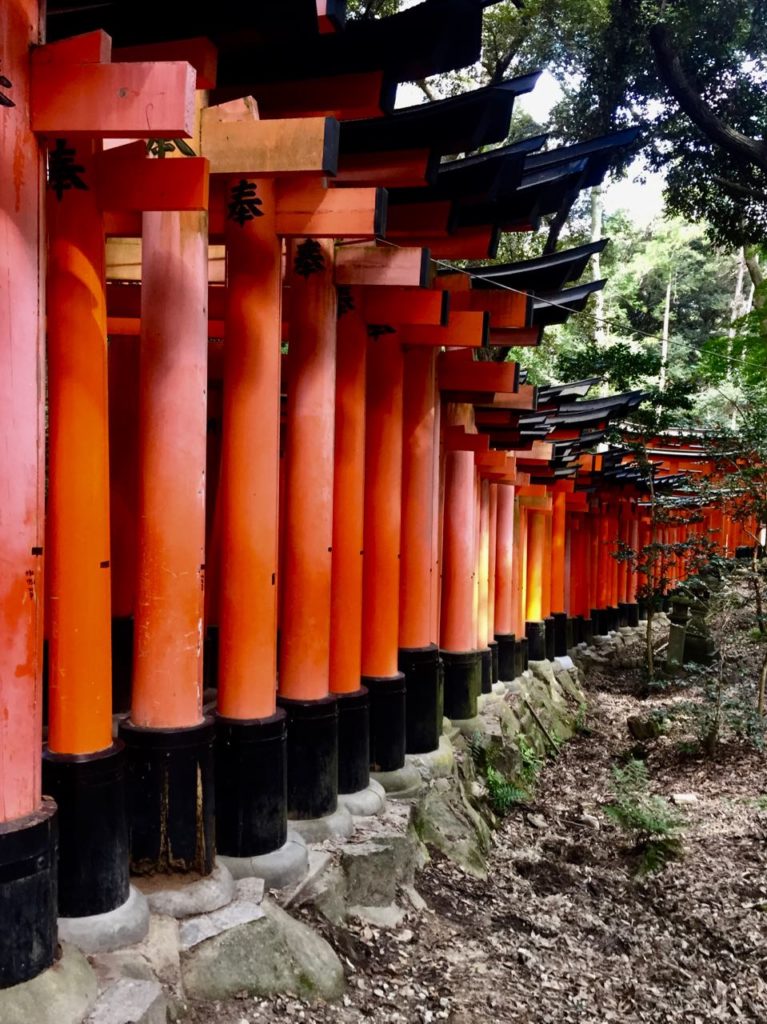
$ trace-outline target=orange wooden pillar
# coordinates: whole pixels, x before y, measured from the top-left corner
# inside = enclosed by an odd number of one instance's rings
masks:
[[[135,615],[132,699],[130,718],[120,724],[120,735],[128,749],[128,802],[131,832],[131,862],[136,873],[192,871],[207,875],[213,868],[215,849],[213,754],[214,723],[202,714],[202,671],[205,540],[205,471],[207,418],[208,284],[207,212],[145,212],[142,236],[141,345],[139,364],[139,429]]]
[[[443,690],[433,608],[433,592],[435,588],[434,543],[435,464],[438,460],[435,439],[436,406],[438,397],[435,372],[436,350],[431,347],[405,347],[403,353],[403,408],[401,546],[399,599],[398,669],[405,675],[406,699],[406,752],[419,753],[436,749],[442,732]]]
[[[44,786],[60,805],[59,913],[65,917],[89,916],[115,910],[129,898],[128,837],[125,807],[123,743],[112,739],[112,713],[107,361],[104,227],[94,173],[95,144],[85,139],[77,146],[58,139],[49,157],[47,302],[48,322],[48,515],[46,527],[46,609],[49,620],[49,732],[44,758]],[[82,187],[66,187],[64,153],[76,166]]]
[[[529,507],[528,513],[527,563],[525,612],[526,618],[525,628],[528,641],[528,657],[533,660],[541,660],[546,657],[543,591],[547,578],[546,551],[546,513],[539,508]]]
[[[362,659],[362,680],[370,694],[370,737],[371,767],[378,771],[396,770],[404,765],[406,745],[405,676],[398,668],[402,491],[403,355],[398,338],[369,327],[366,399]]]
[[[609,612],[611,569],[609,549],[610,539],[610,525],[607,507],[604,501],[600,501],[595,533],[596,537],[595,568],[596,603],[592,613],[595,634],[606,635],[609,631]]]
[[[275,186],[273,179],[236,178],[227,183],[231,203],[253,200],[253,206],[231,205],[225,228],[227,271],[223,381],[223,427],[217,509],[220,537],[218,696],[216,727],[216,842],[220,855],[247,859],[279,849],[287,838],[286,757],[285,712],[276,708],[277,668],[277,576],[282,290],[281,243],[276,233]]]
[[[338,788],[338,707],[329,685],[335,407],[337,298],[333,275],[333,241],[305,239],[291,242],[288,255],[290,304],[290,330],[288,360],[288,393],[285,458],[284,563],[282,570],[282,608],[279,680],[280,703],[288,715],[288,812],[293,818],[317,818],[336,811]]]
[[[440,643],[444,665],[444,695],[446,716],[453,719],[467,719],[476,715],[477,701],[481,688],[481,662],[476,646],[476,634],[473,618],[475,559],[475,472],[473,451],[449,451],[445,455],[445,474],[442,600]]]
[[[553,638],[553,652],[556,657],[567,656],[567,619],[565,586],[566,574],[567,539],[567,496],[564,490],[555,487],[552,496],[552,512],[550,517],[551,543],[550,572],[550,615],[552,620]]]
[[[43,344],[43,265],[41,201],[43,182],[43,158],[30,128],[29,51],[39,40],[39,5],[36,0],[12,0],[4,5],[2,23],[2,76],[12,84],[0,87],[5,102],[0,110],[0,163],[5,170],[0,176],[0,434],[5,440],[0,457],[0,486],[3,496],[0,523],[0,829],[0,989],[27,981],[52,964],[57,946],[56,911],[55,802],[41,796],[43,593],[42,589],[44,472],[45,458]]]
[[[499,482],[497,489],[494,619],[494,636],[498,646],[498,664],[499,678],[504,681],[511,681],[516,676],[515,649],[516,638],[513,620],[513,602],[512,593],[515,547],[515,489],[513,485]]]
[[[335,444],[333,490],[332,576],[331,589],[329,675],[331,692],[336,695],[338,705],[339,793],[352,793],[365,789],[369,783],[369,694],[361,684],[362,636],[362,607],[365,447],[365,407],[367,327],[359,308],[360,298],[359,289],[339,286],[335,413]]]
[[[114,713],[127,713],[130,709],[133,656],[133,618],[135,603],[138,472],[139,396],[139,337],[131,335],[117,335],[109,339],[108,351],[110,509],[112,645],[112,698]]]
[[[481,663],[481,692],[489,694],[492,690],[492,652],[488,644],[489,626],[489,578],[490,568],[489,564],[490,544],[490,482],[486,479],[479,479],[478,527],[477,590],[478,594],[476,646],[480,653]]]
[[[627,610],[628,600],[628,563],[622,558],[618,561],[617,584],[617,602],[619,610],[619,621],[621,625],[628,625],[628,614]],[[618,541],[618,553],[625,552],[630,542],[630,530],[629,507],[628,503],[625,499],[620,501],[619,506]]]
[[[493,685],[499,681],[499,656],[498,643],[495,638],[495,600],[496,578],[498,503],[498,482],[491,481],[489,485],[488,558],[488,606],[486,642],[491,651],[491,681]]]
[[[515,648],[515,676],[527,667],[529,658],[528,651],[528,639],[526,633],[526,607],[528,552],[528,528],[529,520],[527,507],[523,505],[517,493],[514,503],[512,576],[511,595],[511,627],[516,637]]]

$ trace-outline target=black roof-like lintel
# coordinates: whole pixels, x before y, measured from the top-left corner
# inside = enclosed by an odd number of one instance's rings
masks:
[[[604,288],[606,280],[602,279],[556,293],[545,298],[541,297],[534,299],[533,310],[533,325],[545,327],[566,322],[572,314],[582,312],[592,294]]]
[[[390,116],[343,122],[340,146],[341,153],[378,152],[428,148],[443,155],[465,152],[500,141],[508,135],[515,98],[532,90],[540,74],[536,72],[498,85],[486,86],[454,97],[397,109]]]

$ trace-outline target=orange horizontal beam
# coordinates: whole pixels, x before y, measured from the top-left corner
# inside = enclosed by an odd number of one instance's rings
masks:
[[[100,155],[96,167],[100,199],[103,207],[115,211],[191,211],[208,209],[209,187],[208,161],[204,158],[192,157],[181,159],[151,159],[147,157],[144,143],[138,143],[136,147],[132,145],[108,150]]]
[[[444,439],[445,450],[468,450],[480,453],[489,451],[489,439],[488,435],[467,432],[463,426],[452,425],[447,427]]]
[[[494,328],[491,322],[489,345],[500,347],[535,347],[540,343],[541,333],[540,328],[534,327],[510,330]]]
[[[487,393],[502,392],[513,392],[518,384],[518,364],[511,362],[504,363],[474,360],[471,353],[457,352],[441,353],[438,360],[438,381],[440,390],[445,391],[470,392],[474,391]],[[451,321],[456,314],[451,304]]]
[[[425,187],[428,183],[431,155],[429,149],[417,150],[371,153],[340,154],[337,172],[333,182],[335,186],[356,185],[361,186],[380,185],[386,187]]]
[[[276,176],[290,174],[332,175],[336,171],[338,142],[338,122],[331,118],[293,118],[274,120],[258,120],[255,101],[249,98],[202,109],[201,113],[200,146],[202,155],[210,159],[211,173],[218,174]]]
[[[445,238],[435,240],[432,246],[432,256],[436,259],[481,259],[494,257],[497,237],[493,228],[489,227],[459,229]]]
[[[215,86],[217,74],[218,50],[211,40],[205,37],[191,37],[193,38],[115,48],[112,52],[112,59],[115,63],[126,62],[186,61],[194,67],[196,74],[196,89],[211,89]]]
[[[335,238],[348,237],[373,238],[384,233],[386,224],[386,194],[384,189],[370,188],[330,189],[317,182],[286,180],[278,183],[275,225],[277,234],[284,236],[305,236]]]
[[[531,311],[531,300],[525,293],[476,289],[458,291],[455,295],[451,308],[458,310],[487,311],[490,315],[491,329],[526,328]]]
[[[421,248],[401,248],[384,245],[380,246],[359,244],[340,245],[336,248],[335,279],[336,284],[354,285],[397,286],[420,286],[425,285],[428,273],[428,251]]]
[[[404,237],[417,236],[424,239],[441,238],[447,235],[452,206],[452,202],[430,202],[391,207],[387,222],[387,237],[393,239]]]
[[[536,387],[532,385],[519,385],[517,391],[513,392],[496,392],[492,397],[489,404],[495,407],[506,409],[524,409],[531,410],[534,408]]]
[[[142,63],[63,63],[43,57],[47,46],[32,51],[31,66],[31,128],[39,134],[62,136],[81,134],[103,138],[179,138],[192,136],[194,128],[195,70],[186,62]]]
[[[485,313],[460,312],[451,314],[447,326],[405,325],[401,331],[402,344],[433,346],[481,348],[487,345],[488,319]]]
[[[378,324],[383,323],[445,325],[447,321],[449,296],[445,293],[422,288],[370,286],[362,291],[362,304],[363,314],[368,323]]]
[[[382,70],[364,73],[344,74],[325,78],[254,84],[253,93],[257,103],[260,117],[264,119],[329,116],[340,120],[379,117],[383,114],[381,103],[384,86],[384,76]],[[224,89],[216,92],[217,99],[225,99],[228,90]]]

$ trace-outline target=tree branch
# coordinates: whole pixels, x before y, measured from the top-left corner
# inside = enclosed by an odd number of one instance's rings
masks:
[[[767,147],[762,143],[750,138],[722,120],[693,88],[682,66],[679,56],[672,46],[667,27],[663,24],[658,23],[650,27],[649,38],[659,75],[671,94],[684,112],[709,141],[723,149],[739,161],[755,165],[767,172]]]

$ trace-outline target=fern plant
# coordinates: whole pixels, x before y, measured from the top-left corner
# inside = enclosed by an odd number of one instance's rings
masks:
[[[617,766],[613,770],[613,787],[614,801],[604,808],[606,815],[634,838],[634,849],[640,856],[638,874],[646,874],[660,870],[671,860],[677,859],[684,853],[680,833],[685,821],[665,799],[649,792],[649,782],[646,765],[642,760],[631,759],[623,768]]]

